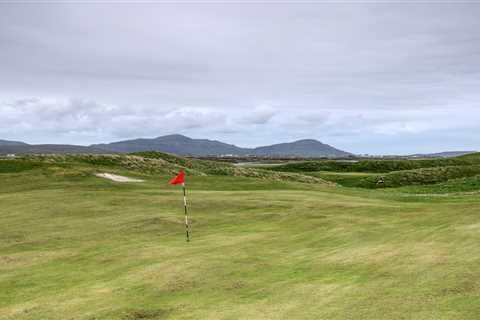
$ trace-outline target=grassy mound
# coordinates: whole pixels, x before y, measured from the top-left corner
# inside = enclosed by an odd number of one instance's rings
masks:
[[[338,184],[345,187],[362,187],[362,183],[365,178],[378,175],[373,173],[351,172],[337,172],[319,171],[314,172],[306,172],[305,175],[309,175],[315,177],[323,179],[323,180]]]
[[[189,159],[171,154],[167,153],[160,152],[154,151],[148,151],[144,152],[133,153],[130,155],[141,157],[147,159],[151,159],[162,160],[186,169],[196,170],[204,172],[206,174],[215,174],[217,171],[220,172],[225,169],[233,167],[233,165],[229,163],[206,160],[193,159]]]
[[[386,191],[343,188],[324,188],[318,185],[252,179],[236,176],[190,176],[188,197],[192,227],[192,242],[185,243],[182,192],[155,176],[139,184],[119,184],[90,176],[80,178],[46,177],[41,168],[0,175],[0,319],[30,320],[195,319],[368,319],[477,320],[480,309],[480,215],[480,196],[432,198],[420,197],[408,202],[393,189]],[[91,168],[91,164],[76,162],[64,164],[52,163],[48,168]],[[239,175],[252,173],[236,171]]]
[[[89,154],[67,155],[31,155],[13,160],[5,160],[5,165],[0,164],[0,171],[11,172],[23,169],[38,167],[41,163],[44,174],[53,175],[74,175],[83,176],[101,171],[123,174],[131,173],[139,175],[174,175],[181,169],[186,171],[189,176],[200,176],[211,175],[226,176],[247,177],[267,180],[286,181],[334,185],[320,178],[294,173],[286,173],[250,168],[236,167],[228,163],[194,159],[188,159],[169,154],[158,152],[142,152],[128,155],[103,155]]]
[[[475,176],[453,179],[447,181],[434,184],[426,185],[418,185],[404,186],[399,188],[391,189],[384,189],[387,190],[397,192],[413,194],[424,194],[435,195],[448,194],[471,193],[476,193],[480,192],[480,174]]]
[[[30,170],[37,168],[41,166],[41,164],[39,163],[29,161],[1,160],[0,161],[0,173],[15,173]]]
[[[335,172],[352,172],[375,173],[384,173],[396,171],[411,170],[425,168],[448,166],[455,166],[480,164],[480,157],[477,153],[457,158],[437,159],[411,160],[364,160],[355,162],[351,161],[337,161],[333,160],[319,161],[306,161],[273,166],[264,168],[272,171],[295,172],[299,173],[304,172],[326,171]]]
[[[332,184],[320,178],[293,173],[272,172],[268,170],[264,170],[255,168],[237,167],[229,163],[206,160],[189,159],[166,153],[151,151],[148,152],[143,152],[133,153],[133,155],[141,156],[146,158],[161,159],[181,166],[185,168],[192,168],[199,170],[208,175],[230,176],[243,177],[248,177],[260,179],[282,181],[288,181],[310,183]]]
[[[480,165],[471,165],[469,166],[450,166],[418,169],[414,170],[407,170],[388,173],[384,175],[379,175],[365,178],[360,182],[360,186],[368,188],[379,188],[398,187],[410,185],[421,185],[434,184],[447,181],[453,179],[476,176],[476,175],[480,175]]]
[[[153,159],[130,155],[107,155],[85,154],[78,154],[74,155],[70,154],[68,155],[28,155],[21,158],[21,161],[38,162],[54,166],[67,167],[76,167],[89,168],[95,170],[127,170],[142,174],[150,174],[167,175],[176,173],[182,167],[176,164],[160,159]],[[189,173],[194,175],[201,174],[194,169],[188,168]]]
[[[309,183],[313,183],[329,185],[334,185],[334,183],[328,182],[322,178],[311,176],[294,173],[274,172],[267,170],[249,168],[235,167],[230,167],[228,168],[224,168],[216,172],[216,175],[220,175],[242,177],[247,177],[268,180],[283,181],[287,181]]]
[[[457,159],[461,159],[471,161],[480,161],[480,152],[476,152],[478,153],[472,153],[464,155],[457,157]]]

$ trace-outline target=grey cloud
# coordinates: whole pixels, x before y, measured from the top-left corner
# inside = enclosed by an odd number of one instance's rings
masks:
[[[258,107],[251,110],[245,109],[242,113],[246,114],[236,120],[240,124],[254,124],[259,125],[268,123],[271,119],[275,116],[276,112],[274,108],[267,106],[261,106],[263,107]]]
[[[72,134],[79,133],[90,138],[95,134],[108,137],[125,137],[129,134],[139,136],[157,135],[166,132],[206,127],[210,128],[221,127],[226,123],[226,117],[222,112],[205,109],[178,108],[162,109],[150,107],[146,108],[137,108],[133,106],[122,106],[99,103],[91,100],[75,99],[36,98],[16,100],[9,102],[0,102],[0,114],[5,115],[0,118],[0,133],[17,132],[28,134],[42,133],[56,138],[58,133]]]
[[[51,142],[65,134],[64,139],[72,143],[93,143],[115,138],[158,135],[169,131],[227,140],[241,144],[261,144],[303,137],[330,139],[347,149],[357,148],[356,139],[372,142],[368,149],[389,149],[388,136],[404,137],[403,144],[412,146],[412,152],[421,151],[410,139],[410,134],[422,134],[432,139],[434,132],[459,132],[459,140],[465,135],[464,130],[474,130],[480,109],[480,34],[480,4],[389,3],[213,4],[32,4],[1,3],[0,8],[0,62],[1,138],[40,139]],[[259,110],[254,107],[263,105],[274,106],[274,110]],[[443,148],[456,148],[449,139]],[[41,114],[33,115],[32,110],[41,110]],[[255,137],[247,132],[255,128]],[[20,102],[30,96],[34,100]],[[455,112],[455,118],[445,115]]]

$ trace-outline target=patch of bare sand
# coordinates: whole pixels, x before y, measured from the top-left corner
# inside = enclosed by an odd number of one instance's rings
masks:
[[[143,182],[144,180],[139,179],[135,179],[123,176],[107,173],[96,173],[98,174],[94,174],[98,177],[104,178],[117,182]]]

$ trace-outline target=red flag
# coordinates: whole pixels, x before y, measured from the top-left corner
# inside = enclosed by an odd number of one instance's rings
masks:
[[[169,184],[173,185],[180,184],[181,184],[185,182],[185,174],[183,170],[181,170],[178,175],[169,181]]]

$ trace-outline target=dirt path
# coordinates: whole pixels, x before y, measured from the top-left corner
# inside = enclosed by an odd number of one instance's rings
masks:
[[[123,176],[107,173],[97,173],[96,176],[99,177],[105,178],[116,182],[143,182],[144,180],[139,179],[135,179]]]

